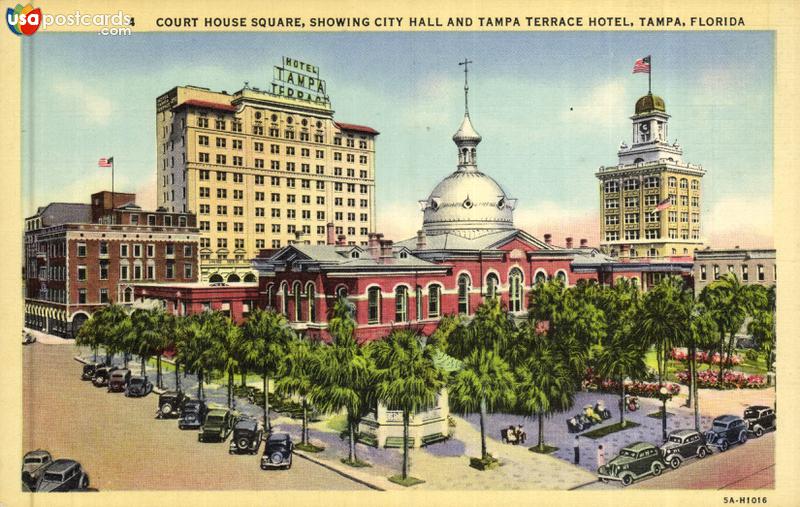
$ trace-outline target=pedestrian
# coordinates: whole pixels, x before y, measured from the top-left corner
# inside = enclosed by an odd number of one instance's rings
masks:
[[[598,467],[603,466],[605,466],[606,462],[605,456],[605,452],[602,444],[601,443],[598,447],[597,454],[597,465]]]
[[[575,436],[574,445],[574,464],[577,465],[580,463],[580,453],[579,440],[579,436],[577,435]]]

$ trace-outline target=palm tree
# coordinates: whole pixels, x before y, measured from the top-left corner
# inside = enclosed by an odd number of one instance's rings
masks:
[[[417,334],[409,330],[398,330],[391,333],[386,339],[373,342],[368,346],[370,357],[374,360],[377,380],[376,387],[377,398],[390,409],[401,410],[403,418],[403,455],[402,480],[407,479],[409,470],[408,452],[409,442],[409,423],[411,414],[428,408],[434,405],[438,394],[444,385],[443,373],[434,365],[433,358],[434,348],[424,346]]]
[[[136,350],[141,360],[141,374],[145,376],[146,368],[146,362],[150,357],[158,352],[159,344],[161,340],[161,332],[162,311],[155,309],[150,309],[146,310],[137,310],[132,313],[131,318],[131,328],[132,340],[135,344]]]
[[[99,329],[101,319],[93,317],[87,320],[79,329],[76,338],[76,345],[90,348],[93,352],[93,361],[97,363],[98,349],[102,345],[101,338],[102,330]],[[95,314],[99,313],[102,310],[98,310]]]
[[[318,367],[320,349],[319,342],[311,341],[301,338],[296,338],[289,342],[288,353],[280,371],[280,377],[276,384],[276,393],[283,395],[295,395],[300,396],[303,410],[301,444],[308,445],[308,401],[313,385],[313,374]]]
[[[313,374],[314,383],[309,396],[319,408],[330,413],[346,410],[349,442],[348,463],[357,463],[356,448],[358,422],[363,416],[375,406],[373,375],[371,365],[363,350],[356,341],[354,333],[356,326],[346,302],[339,300],[334,306],[329,323],[329,331],[333,339],[329,345],[321,347],[320,355],[316,370]]]
[[[105,363],[110,365],[112,357],[117,353],[123,351],[125,347],[124,337],[128,336],[128,331],[130,324],[130,320],[128,315],[122,306],[116,304],[112,304],[101,308],[93,313],[87,324],[93,320],[96,320],[91,331],[96,334],[96,344],[104,346],[106,357]]]
[[[271,425],[269,415],[269,378],[277,373],[284,358],[287,345],[294,337],[294,333],[289,326],[287,320],[282,314],[269,310],[257,309],[250,314],[243,327],[243,342],[242,349],[244,361],[247,365],[252,365],[254,371],[259,371],[262,377],[264,394],[264,427],[267,431],[271,431]]]
[[[748,333],[751,334],[760,348],[767,353],[767,366],[771,371],[774,360],[775,345],[776,305],[776,289],[774,284],[766,289],[759,286],[754,286],[753,292],[759,296],[754,303],[753,308],[752,320],[748,324]]]
[[[204,322],[203,329],[209,336],[215,359],[215,365],[223,374],[227,373],[227,404],[230,409],[233,405],[233,393],[234,373],[238,367],[238,349],[242,333],[241,329],[233,323],[231,319],[218,312],[212,312]]]
[[[688,352],[690,381],[689,397],[687,401],[687,406],[693,406],[694,414],[695,429],[700,432],[699,398],[697,380],[697,353],[700,348],[704,350],[712,348],[716,340],[717,326],[713,318],[713,314],[706,309],[701,303],[697,302],[694,306],[691,317],[691,332],[689,336]]]
[[[467,411],[479,410],[481,441],[481,459],[486,461],[489,456],[486,447],[485,426],[486,411],[491,412],[496,408],[515,404],[514,383],[514,375],[506,362],[496,351],[477,348],[463,362],[462,367],[450,381],[450,399],[458,406]]]
[[[706,287],[701,291],[701,301],[712,311],[720,333],[719,351],[720,355],[719,381],[721,381],[727,364],[732,354],[736,334],[744,323],[748,315],[753,314],[754,304],[754,297],[759,294],[749,286],[741,284],[735,273],[727,273]],[[727,351],[725,340],[727,332]]]
[[[215,360],[213,349],[213,344],[210,340],[211,336],[204,327],[204,322],[211,311],[203,314],[192,315],[183,319],[178,327],[179,344],[177,352],[178,362],[184,365],[186,371],[197,375],[198,382],[197,391],[198,399],[204,399],[204,393],[203,384],[205,380],[205,374],[213,368]]]
[[[625,377],[638,378],[643,376],[646,371],[646,366],[644,361],[645,351],[640,341],[630,332],[619,333],[613,338],[607,342],[598,358],[597,365],[598,374],[606,378],[618,379],[620,386],[620,426],[625,428],[626,422],[624,417],[625,405]],[[630,330],[632,322],[627,325]]]

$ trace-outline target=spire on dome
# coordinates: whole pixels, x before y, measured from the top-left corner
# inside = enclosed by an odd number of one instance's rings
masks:
[[[465,57],[464,62],[459,62],[459,66],[464,65],[465,82],[464,86],[465,100],[465,110],[464,117],[458,131],[454,134],[453,139],[459,150],[458,167],[459,170],[477,170],[476,153],[476,147],[482,139],[479,133],[474,129],[469,115],[468,104],[468,93],[469,89],[468,82],[468,65],[473,62]]]

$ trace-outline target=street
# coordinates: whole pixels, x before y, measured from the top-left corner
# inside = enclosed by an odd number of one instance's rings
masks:
[[[196,431],[180,431],[176,419],[156,420],[157,395],[153,394],[143,398],[126,398],[122,393],[107,393],[105,388],[95,388],[90,382],[80,380],[81,365],[72,359],[76,349],[71,345],[48,345],[37,343],[25,347],[23,355],[23,448],[25,452],[36,449],[48,450],[55,458],[70,458],[79,461],[90,476],[90,487],[105,490],[221,490],[246,489],[351,490],[367,488],[305,459],[294,458],[291,470],[262,471],[259,466],[260,455],[228,455],[228,443],[198,443]]]

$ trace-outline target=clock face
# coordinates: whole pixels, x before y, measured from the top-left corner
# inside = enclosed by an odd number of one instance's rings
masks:
[[[649,131],[649,124],[647,123],[641,123],[639,126],[640,131],[645,133]]]

